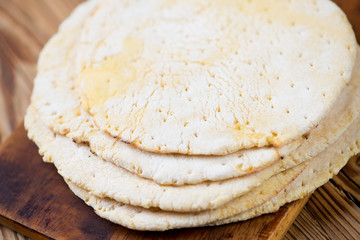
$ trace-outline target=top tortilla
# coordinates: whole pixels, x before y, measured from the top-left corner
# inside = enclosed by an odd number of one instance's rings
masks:
[[[76,77],[83,105],[91,114],[100,129],[143,150],[164,153],[223,155],[249,147],[282,146],[310,131],[327,113],[350,78],[357,50],[353,31],[344,14],[335,4],[327,0],[311,1],[260,0],[252,1],[207,1],[203,0],[189,1],[109,1],[100,2],[83,27],[77,58],[78,73]]]
[[[87,18],[96,7],[93,1],[81,5],[61,26],[59,31],[47,44],[41,54],[39,62],[39,73],[36,79],[32,103],[39,113],[41,118],[56,132],[67,136],[79,142],[85,142],[89,143],[91,150],[104,159],[114,163],[139,176],[151,179],[160,184],[180,185],[197,183],[209,180],[213,181],[236,177],[262,169],[270,165],[279,159],[281,154],[284,158],[284,169],[294,166],[320,152],[337,139],[359,113],[360,105],[359,68],[355,67],[351,80],[339,96],[331,111],[307,137],[307,141],[298,141],[278,149],[270,148],[262,148],[246,149],[224,156],[196,156],[177,154],[156,154],[143,151],[110,136],[97,128],[88,113],[79,107],[80,100],[78,93],[74,91],[73,70],[74,62],[80,31]],[[294,150],[300,143],[302,143],[298,149]]]

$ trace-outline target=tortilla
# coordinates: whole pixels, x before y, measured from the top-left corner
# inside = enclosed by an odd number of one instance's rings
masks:
[[[110,1],[101,1],[96,10],[88,19],[83,28],[77,53],[77,72],[75,76],[83,107],[91,113],[97,126],[102,130],[141,149],[152,152],[211,155],[225,155],[245,148],[269,146],[283,146],[310,131],[328,114],[342,90],[350,80],[357,52],[357,44],[352,28],[341,9],[329,0],[302,0],[206,1],[202,0],[190,1]]]
[[[202,211],[208,209],[214,209],[244,194],[265,181],[279,171],[281,162],[278,162],[260,171],[240,177],[221,181],[211,182],[206,182],[194,185],[168,186],[158,184],[150,180],[139,177],[109,162],[105,161],[91,152],[88,146],[77,144],[68,138],[53,132],[44,124],[35,110],[30,106],[27,111],[25,119],[25,126],[28,131],[28,137],[38,145],[40,154],[44,156],[44,161],[53,162],[59,173],[64,179],[68,180],[100,197],[106,197],[114,199],[120,202],[136,206],[140,206],[144,208],[157,207],[163,210],[171,211],[188,212]]]
[[[237,177],[257,171],[269,166],[279,159],[281,154],[285,159],[283,169],[286,169],[314,156],[337,138],[359,113],[359,70],[354,73],[349,85],[342,92],[332,111],[319,125],[300,148],[287,158],[286,155],[304,141],[296,141],[280,149],[268,148],[259,148],[244,150],[225,156],[191,156],[175,154],[153,154],[137,149],[130,145],[120,141],[97,129],[89,114],[79,106],[80,101],[77,93],[74,88],[71,72],[74,65],[73,61],[78,37],[84,20],[75,13],[61,26],[58,34],[53,37],[42,52],[39,62],[39,73],[35,81],[35,87],[32,102],[39,111],[41,116],[55,131],[65,135],[79,142],[89,142],[92,151],[106,160],[142,177],[151,179],[161,184],[183,185],[188,183],[193,184],[209,180],[214,181]],[[88,16],[84,12],[91,12],[94,7],[93,2],[87,10],[83,10],[82,16]],[[68,49],[68,51],[61,51],[61,49]]]
[[[233,222],[246,220],[263,214],[277,211],[280,207],[289,202],[302,198],[316,189],[325,183],[332,177],[337,174],[346,163],[350,157],[360,152],[360,146],[358,141],[360,132],[360,117],[356,120],[337,141],[323,152],[308,162],[303,171],[288,185],[283,183],[284,172],[278,175],[278,181],[275,185],[272,181],[277,177],[272,178],[242,197],[234,200],[222,208],[232,209],[237,209],[239,213],[227,218],[222,215],[217,215],[218,209],[197,213],[182,213],[166,212],[155,209],[145,209],[120,203],[110,199],[105,199],[97,197],[82,189],[72,183],[67,181],[70,188],[75,194],[86,202],[89,206],[93,207],[97,214],[111,221],[133,229],[142,230],[166,230],[175,228],[194,227],[208,225],[219,225]],[[244,202],[251,203],[247,208],[237,208]],[[286,185],[279,193],[277,190],[280,185]],[[264,196],[271,196],[270,192],[274,192],[275,196],[269,199]],[[213,218],[219,218],[220,220],[211,222]]]

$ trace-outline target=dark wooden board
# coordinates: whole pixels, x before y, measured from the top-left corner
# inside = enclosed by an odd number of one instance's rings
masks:
[[[20,126],[0,148],[0,217],[0,222],[34,239],[44,239],[48,238],[63,239],[164,239],[281,239],[288,229],[306,202],[308,198],[287,205],[275,214],[269,214],[248,221],[221,226],[175,230],[164,232],[143,232],[130,230],[112,223],[97,216],[92,209],[70,191],[52,164],[44,163],[38,153],[38,149],[34,143],[27,139],[24,127]]]

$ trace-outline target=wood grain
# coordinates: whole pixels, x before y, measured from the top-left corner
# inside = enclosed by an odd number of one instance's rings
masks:
[[[36,73],[36,63],[39,52],[50,36],[55,33],[59,23],[67,16],[75,6],[83,0],[0,0],[0,144],[20,124],[29,101],[34,77]],[[359,229],[360,203],[360,160],[354,157],[338,176],[314,193],[307,204],[286,235],[284,239],[360,239]],[[360,0],[334,0],[346,13],[353,26],[358,38],[360,37]],[[0,239],[24,239],[22,236],[0,225]]]

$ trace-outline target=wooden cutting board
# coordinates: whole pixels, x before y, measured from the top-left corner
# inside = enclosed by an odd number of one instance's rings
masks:
[[[281,239],[308,199],[302,200],[285,206],[277,213],[264,216],[249,221],[217,227],[177,230],[160,233],[138,232],[123,228],[97,217],[92,210],[70,192],[52,165],[43,163],[35,145],[27,139],[23,127],[19,127],[7,141],[0,146],[0,223],[35,239],[55,238],[60,239],[151,239],[155,238],[170,239]],[[32,80],[36,72],[35,65],[38,53],[49,37],[55,32],[58,25],[81,0],[0,0],[0,142],[8,135],[21,120],[28,104],[32,86]],[[360,161],[354,158],[343,171],[328,184],[316,191],[297,221],[286,236],[286,239],[303,239],[307,238],[318,239],[360,239]],[[335,0],[346,13],[353,25],[357,34],[360,33],[360,0]],[[2,235],[0,227],[0,240]]]
[[[0,148],[0,222],[34,239],[52,238],[57,239],[281,239],[284,235],[305,204],[308,198],[303,199],[285,206],[275,214],[270,214],[247,221],[223,226],[175,230],[164,232],[143,232],[130,230],[112,223],[97,216],[92,209],[70,191],[52,164],[43,163],[35,144],[28,140],[24,129],[21,125]]]

